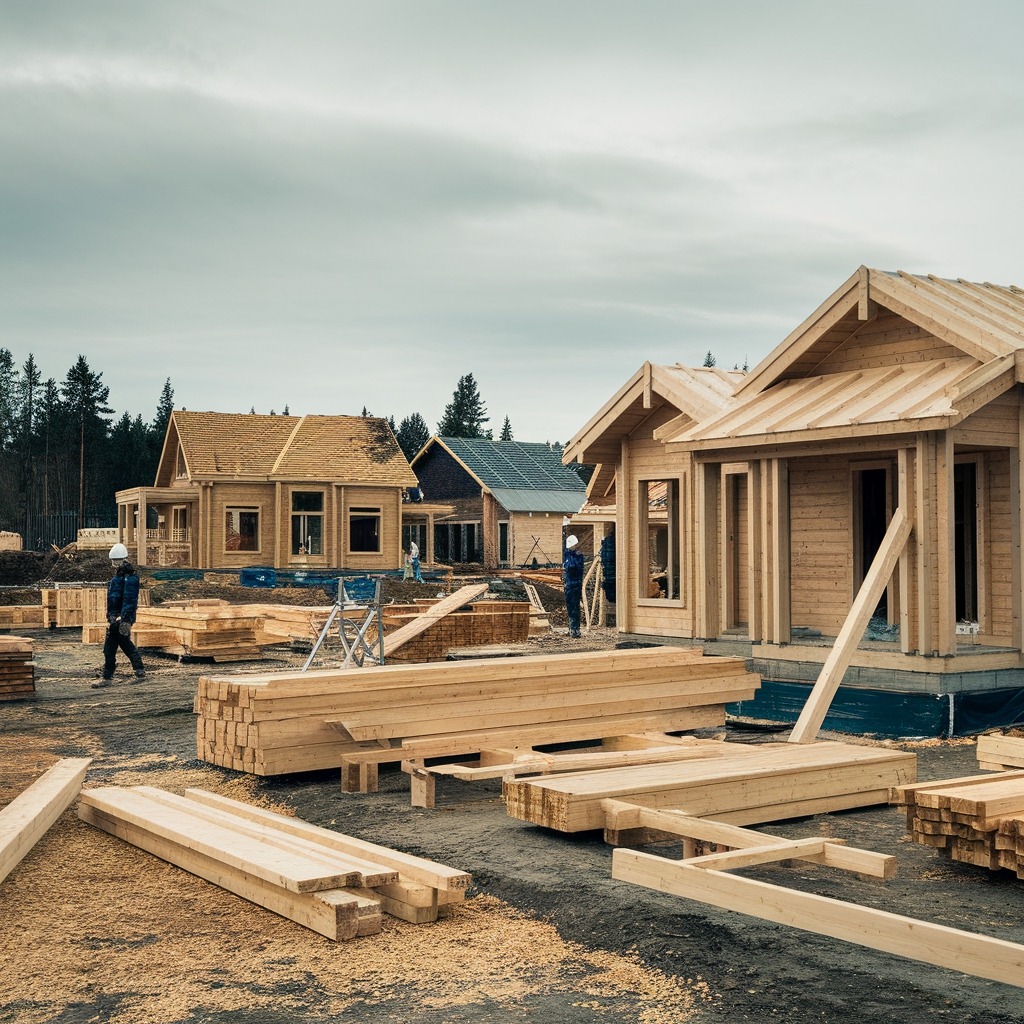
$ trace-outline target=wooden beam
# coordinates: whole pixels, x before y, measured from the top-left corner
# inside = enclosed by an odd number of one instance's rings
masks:
[[[773,476],[771,472],[771,459],[762,459],[760,463],[761,493],[761,501],[758,513],[760,517],[761,550],[762,618],[762,636],[765,643],[775,643],[774,625],[775,621],[774,611],[773,560],[774,533],[772,513],[773,506],[772,497]]]
[[[643,372],[643,408],[648,410],[652,408],[652,370],[651,363],[648,361],[644,363]]]
[[[1011,580],[1012,642],[1014,647],[1024,650],[1024,549],[1021,535],[1022,525],[1021,502],[1022,458],[1024,454],[1024,402],[1018,411],[1019,433],[1018,448],[1009,450],[1009,476]]]
[[[483,545],[483,564],[485,569],[497,569],[499,561],[497,500],[489,490],[483,490],[482,495],[483,504],[482,521]]]
[[[803,708],[789,740],[794,743],[813,742],[873,612],[897,564],[900,555],[910,535],[912,527],[911,521],[902,508],[897,508],[836,641]]]
[[[1024,985],[1024,946],[1014,943],[813,894],[798,891],[658,857],[636,851],[620,849],[613,852],[612,877],[737,912],[931,964],[1020,987]]]
[[[774,643],[787,645],[791,639],[791,575],[788,459],[772,459],[771,464],[772,483],[771,494],[772,508],[771,515],[773,535],[772,544],[772,606]]]
[[[688,859],[687,864],[707,870],[727,871],[803,857],[819,857],[824,855],[827,840],[818,837],[792,841],[786,844],[770,843],[757,847],[721,852]]]
[[[933,607],[936,593],[933,571],[932,540],[934,533],[935,440],[933,434],[923,433],[918,435],[915,459],[915,485],[916,511],[915,518],[918,613],[918,647],[922,655],[929,656],[934,652]]]
[[[918,650],[918,610],[912,600],[912,588],[916,574],[916,544],[908,543],[901,554],[899,561],[899,613],[901,648],[904,654],[912,654]],[[898,455],[897,505],[912,514],[916,522],[917,508],[915,496],[915,453],[913,449],[899,448]]]
[[[4,879],[27,854],[63,812],[78,796],[91,758],[66,758],[59,761],[0,811],[0,882]]]
[[[630,512],[633,485],[631,474],[629,437],[622,437],[620,444],[620,456],[616,471],[616,627],[619,632],[629,632],[632,626],[633,607],[637,601],[631,588],[633,535],[635,527]]]
[[[866,266],[862,265],[858,271],[859,282],[858,297],[858,320],[866,321],[874,317],[877,313],[877,304],[870,297],[870,289],[869,285],[870,271]]]
[[[938,433],[936,447],[936,535],[937,545],[936,578],[938,629],[933,645],[941,657],[955,655],[956,630],[955,563],[954,455],[951,430]]]
[[[748,463],[748,489],[747,512],[748,547],[748,563],[746,569],[748,576],[748,636],[751,641],[759,642],[763,636],[764,608],[762,587],[763,581],[762,525],[761,520],[762,482],[760,461],[755,460]]]
[[[719,522],[718,502],[720,485],[720,463],[705,463],[696,467],[698,536],[697,549],[697,581],[696,634],[697,638],[716,639],[720,632],[719,594],[720,590],[718,538]]]

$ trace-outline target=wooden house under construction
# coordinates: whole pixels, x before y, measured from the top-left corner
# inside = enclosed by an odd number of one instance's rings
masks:
[[[487,567],[561,564],[563,516],[580,511],[587,493],[582,477],[562,463],[561,452],[548,444],[432,436],[411,462],[426,500],[450,504],[450,513],[434,518],[434,558],[443,563],[479,562]]]
[[[564,458],[598,464],[583,520],[613,509],[617,544],[617,625],[624,632],[718,641],[722,654],[749,647],[765,683],[748,715],[795,718],[807,695],[807,684],[827,676],[844,683],[829,719],[885,733],[887,721],[904,733],[968,732],[991,721],[1024,718],[1024,682],[1020,497],[1024,364],[1024,291],[1016,288],[860,268],[749,374],[646,364],[569,443]],[[656,516],[649,497],[653,487],[666,490],[664,517]]]
[[[118,539],[129,548],[130,555],[139,565],[226,568],[265,566],[283,569],[326,569],[384,570],[400,568],[404,489],[416,487],[416,479],[386,420],[359,416],[270,416],[177,410],[171,416],[154,486],[118,491]]]

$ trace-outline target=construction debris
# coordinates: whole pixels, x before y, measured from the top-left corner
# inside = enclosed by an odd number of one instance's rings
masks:
[[[750,697],[759,684],[740,658],[703,658],[701,649],[669,647],[419,665],[375,666],[355,672],[339,670],[200,678],[196,703],[198,757],[215,764],[261,775],[342,767],[344,788],[352,786],[352,772],[359,776],[354,788],[374,790],[377,765],[415,758],[467,755],[490,750],[529,749],[538,744],[595,740],[648,730],[671,731],[725,724],[724,704]]]
[[[66,758],[59,761],[23,792],[0,811],[0,882],[4,879],[27,854],[78,795],[91,759],[87,758]]]
[[[385,660],[392,657],[398,649],[423,633],[440,620],[461,608],[487,591],[488,583],[465,586],[437,603],[426,607],[422,612],[401,625],[393,632],[385,636],[384,647]]]
[[[78,811],[82,820],[337,942],[380,932],[382,912],[418,925],[446,916],[452,904],[462,901],[471,882],[469,874],[202,790],[188,790],[183,797],[148,786],[127,789],[115,787],[85,790]]]
[[[0,701],[21,699],[35,695],[33,650],[33,641],[28,638],[13,636],[0,636]]]

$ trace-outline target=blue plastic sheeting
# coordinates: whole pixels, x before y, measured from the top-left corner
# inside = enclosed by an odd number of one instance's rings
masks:
[[[263,587],[272,588],[277,586],[277,575],[274,569],[261,567],[247,567],[240,570],[240,582],[242,586],[259,588]]]
[[[950,696],[840,687],[834,698],[821,728],[850,733],[867,733],[888,738],[941,737],[949,734],[950,712]],[[808,684],[763,680],[754,700],[727,705],[727,710],[733,715],[779,722],[796,722],[812,687]]]
[[[1024,688],[966,692],[954,695],[954,735],[965,736],[980,732],[990,728],[1011,726],[1024,722]]]

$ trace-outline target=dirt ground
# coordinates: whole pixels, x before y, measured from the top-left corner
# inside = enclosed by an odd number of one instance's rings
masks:
[[[610,879],[611,850],[596,832],[568,837],[507,818],[500,801],[500,784],[439,780],[437,809],[411,809],[406,775],[382,769],[377,795],[341,794],[337,771],[258,779],[195,761],[192,699],[198,675],[225,669],[149,657],[149,678],[135,686],[124,669],[112,689],[90,689],[101,650],[79,644],[76,630],[37,634],[37,699],[0,705],[0,805],[7,802],[60,756],[93,756],[87,785],[146,783],[179,792],[195,785],[298,814],[305,819],[471,871],[475,884],[465,905],[451,919],[419,927],[388,919],[383,934],[337,945],[85,825],[69,810],[0,887],[0,1022],[273,1024],[330,1021],[414,1021],[429,1024],[533,1020],[545,1024],[779,1021],[917,1022],[932,1015],[955,1021],[1024,1022],[1024,991],[733,914]],[[905,840],[903,812],[884,806],[779,824],[764,831],[792,837],[826,834],[899,857],[899,875],[888,883],[871,882],[813,865],[751,869],[755,877],[1024,943],[1024,884],[1012,875],[957,865]],[[975,772],[973,742],[913,743],[922,780]],[[612,646],[617,638],[610,633],[570,643],[556,634],[535,643],[537,651]],[[764,742],[770,733],[728,729],[732,742]],[[283,651],[262,670],[295,664],[299,656]],[[678,856],[678,846],[656,851]]]

